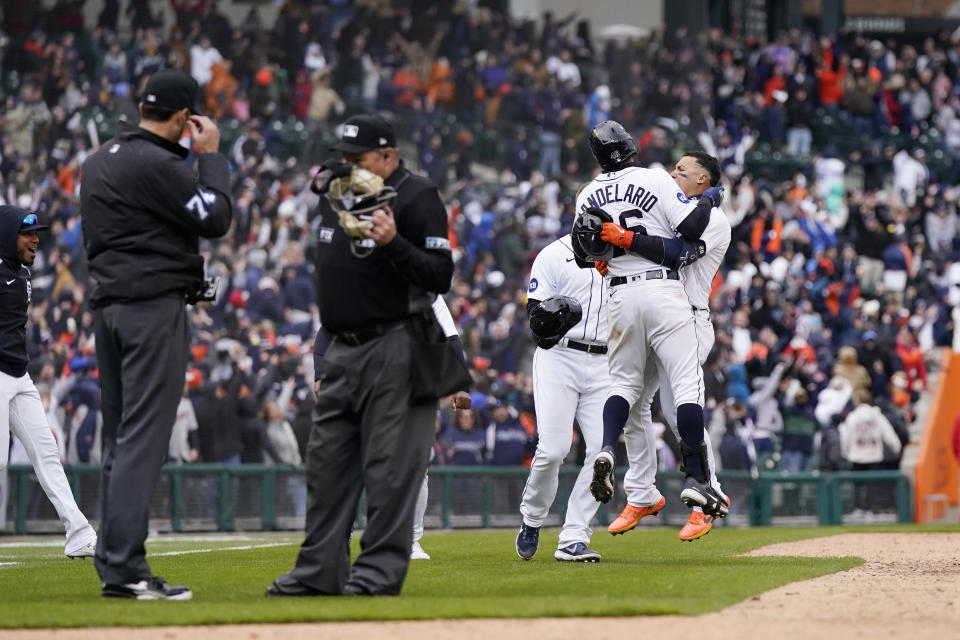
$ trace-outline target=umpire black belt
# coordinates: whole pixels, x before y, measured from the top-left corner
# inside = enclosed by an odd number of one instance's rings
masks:
[[[564,342],[566,347],[591,354],[599,354],[601,355],[606,354],[608,349],[606,345],[585,343],[568,339]]]
[[[353,346],[359,346],[388,333],[402,329],[406,326],[406,321],[402,320],[372,324],[353,330],[340,332],[333,334],[333,338],[342,343]]]
[[[610,279],[610,286],[616,286],[632,282],[644,280],[661,280],[665,279],[674,280],[679,280],[679,273],[677,270],[655,269],[638,274],[627,276],[615,276]]]

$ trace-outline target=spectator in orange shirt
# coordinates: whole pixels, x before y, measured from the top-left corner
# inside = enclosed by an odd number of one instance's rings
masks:
[[[844,70],[836,71],[826,65],[821,67],[817,74],[818,88],[818,93],[821,104],[826,107],[835,107],[840,103],[844,96],[843,81],[845,74]]]
[[[228,59],[215,63],[211,67],[211,79],[204,88],[205,99],[204,106],[208,116],[216,120],[222,119],[233,111],[233,101],[238,85],[238,81],[230,72],[232,64]]]
[[[896,353],[902,360],[911,391],[927,391],[927,378],[923,352],[919,347],[916,335],[909,326],[905,326],[900,329],[897,339]]]
[[[453,109],[454,90],[453,73],[453,69],[446,57],[440,57],[433,64],[431,68],[429,78],[425,89],[428,103],[428,107],[432,107],[435,103],[440,103],[449,109]]]
[[[421,82],[419,77],[413,70],[409,64],[404,64],[398,68],[392,79],[392,87],[395,92],[394,101],[398,106],[411,107],[421,90]]]

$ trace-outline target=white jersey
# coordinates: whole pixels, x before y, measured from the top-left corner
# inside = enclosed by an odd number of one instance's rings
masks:
[[[642,229],[649,235],[664,237],[675,237],[678,225],[695,209],[696,203],[684,195],[668,172],[662,169],[644,168],[633,166],[613,172],[601,174],[585,187],[577,197],[576,212],[583,212],[589,207],[598,207],[610,214],[614,222],[625,228],[636,232]],[[662,267],[650,260],[636,254],[626,252],[609,260],[608,275],[613,276],[631,275]]]
[[[683,268],[680,272],[683,285],[692,306],[701,309],[708,309],[713,280],[723,260],[731,241],[731,226],[725,214],[720,208],[714,207],[711,212],[709,222],[701,237],[706,247],[705,255],[693,263]]]
[[[581,321],[566,333],[567,338],[591,343],[598,342],[606,342],[608,333],[606,306],[606,293],[603,284],[603,277],[594,269],[579,268],[576,264],[570,237],[568,233],[544,248],[537,256],[533,264],[528,289],[528,298],[543,300],[559,294],[575,298],[581,304],[582,314]]]

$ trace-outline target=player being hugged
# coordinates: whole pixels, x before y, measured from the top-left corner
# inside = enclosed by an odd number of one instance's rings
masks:
[[[637,144],[619,123],[608,120],[597,125],[588,137],[591,149],[603,172],[578,195],[576,206],[579,214],[573,234],[587,255],[599,262],[598,268],[605,271],[609,294],[609,366],[611,383],[603,411],[604,436],[602,449],[595,459],[591,492],[600,502],[608,502],[613,496],[614,447],[634,405],[642,396],[647,363],[654,354],[659,359],[674,395],[685,478],[681,498],[689,507],[700,506],[708,516],[724,515],[728,507],[721,495],[709,485],[710,467],[704,441],[704,380],[699,362],[692,304],[680,281],[679,268],[696,259],[705,249],[700,239],[709,222],[712,208],[722,202],[722,189],[714,186],[704,191],[696,204],[687,197],[666,170],[640,167],[636,162]],[[649,258],[649,252],[659,252],[660,260]],[[688,244],[664,241],[679,238]]]

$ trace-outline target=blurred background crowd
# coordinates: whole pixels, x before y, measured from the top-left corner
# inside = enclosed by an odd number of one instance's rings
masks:
[[[136,121],[139,96],[150,73],[165,67],[182,67],[202,85],[205,111],[219,122],[232,172],[236,222],[224,241],[203,244],[209,275],[223,275],[228,285],[218,303],[190,308],[194,349],[169,455],[173,462],[300,463],[313,409],[311,344],[318,325],[313,268],[316,197],[308,189],[309,178],[348,115],[377,109],[394,119],[403,158],[438,184],[448,208],[458,274],[446,299],[458,325],[476,383],[473,410],[438,415],[435,464],[525,464],[535,447],[536,418],[530,374],[533,347],[524,313],[527,278],[537,252],[572,227],[575,190],[597,171],[585,141],[590,127],[612,117],[636,133],[642,164],[670,168],[686,149],[704,149],[720,158],[734,240],[714,284],[711,308],[718,341],[704,368],[710,429],[724,470],[897,469],[937,347],[950,344],[955,328],[950,309],[960,304],[960,190],[953,185],[960,173],[960,30],[915,42],[870,39],[856,33],[783,32],[770,39],[665,29],[598,36],[582,14],[518,20],[474,2],[410,3],[371,1],[285,2],[270,24],[252,4],[242,21],[228,19],[213,0],[170,0],[177,20],[165,29],[147,0],[106,0],[96,20],[84,20],[82,2],[30,3],[4,12],[0,38],[0,200],[41,211],[52,226],[35,264],[29,341],[32,369],[69,463],[98,462],[98,390],[77,194],[84,157],[111,135],[118,119]],[[667,430],[661,438],[660,467],[676,468],[675,443]]]

